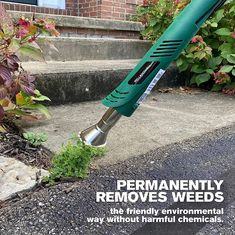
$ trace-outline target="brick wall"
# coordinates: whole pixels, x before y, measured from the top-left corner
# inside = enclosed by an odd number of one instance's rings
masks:
[[[86,17],[103,18],[109,19],[124,20],[128,20],[130,16],[134,14],[135,12],[136,6],[143,3],[143,0],[79,0],[79,15],[82,16]]]
[[[79,13],[79,8],[78,10],[79,4],[79,0],[67,0],[65,1],[66,3],[66,10],[69,11],[70,15],[77,16]]]
[[[15,3],[2,2],[6,9],[7,10],[19,11],[28,12],[34,12],[50,14],[65,15],[88,17],[96,18],[100,18],[120,20],[128,20],[130,16],[134,14],[137,5],[143,3],[143,0],[66,0],[66,9],[60,9],[41,7],[31,5]]]
[[[101,10],[102,0],[79,0],[79,16],[86,17],[101,18]]]

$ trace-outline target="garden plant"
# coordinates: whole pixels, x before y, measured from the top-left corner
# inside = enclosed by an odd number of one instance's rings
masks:
[[[184,51],[177,61],[177,65],[181,73],[182,72],[188,71],[192,74],[190,84],[210,88],[214,91],[222,91],[227,94],[231,95],[235,95],[235,29],[234,25],[235,19],[235,0],[227,0],[227,2],[222,9],[218,10],[204,25],[197,35],[193,39],[191,43]],[[158,39],[159,37],[179,12],[188,4],[189,0],[146,0],[143,5],[138,7],[135,19],[145,23],[146,28],[142,33],[143,37],[147,39],[154,40]]]
[[[24,139],[25,139],[31,143],[32,145],[36,147],[36,146],[40,146],[40,145],[48,140],[48,136],[47,133],[41,132],[42,133],[26,132],[24,133],[23,134]]]
[[[35,110],[40,111],[46,118],[50,117],[47,108],[39,102],[51,100],[47,97],[42,95],[35,87],[34,83],[35,79],[29,72],[25,71],[20,60],[20,56],[28,57],[31,59],[44,62],[43,53],[38,43],[43,40],[45,41],[45,37],[39,37],[42,36],[57,36],[60,34],[56,31],[54,22],[46,19],[36,19],[33,14],[30,19],[23,17],[15,20],[10,17],[1,4],[0,5],[0,122],[1,132],[6,129],[5,123],[12,121],[17,118],[21,117],[32,120],[37,119],[40,117]]]
[[[85,144],[74,134],[73,136],[66,145],[62,146],[61,150],[53,157],[52,161],[52,165],[50,169],[50,176],[44,178],[44,182],[51,184],[53,184],[57,181],[62,179],[71,178],[83,178],[87,177],[90,164],[92,159],[96,157],[100,157],[104,156],[106,152],[106,148],[95,148],[91,146]]]
[[[49,42],[47,36],[58,36],[59,34],[55,28],[54,21],[47,19],[36,19],[33,14],[31,19],[23,17],[16,20],[12,19],[7,13],[0,3],[0,128],[1,134],[0,138],[2,142],[0,146],[1,151],[24,162],[24,163],[50,170],[50,175],[45,181],[52,183],[62,178],[75,177],[83,178],[87,176],[90,163],[93,157],[98,156],[103,156],[105,152],[104,148],[97,149],[85,145],[77,138],[73,138],[67,145],[63,146],[59,153],[53,154],[41,145],[43,142],[47,141],[48,137],[47,133],[40,133],[26,132],[22,134],[22,138],[18,133],[12,133],[3,134],[3,132],[8,131],[8,124],[18,118],[23,118],[27,121],[41,118],[40,112],[47,118],[51,117],[48,110],[41,102],[51,100],[43,95],[36,88],[34,83],[35,79],[28,71],[25,71],[20,60],[21,56],[34,60],[45,62],[43,52],[40,47],[40,43],[47,43],[47,45],[54,48]]]

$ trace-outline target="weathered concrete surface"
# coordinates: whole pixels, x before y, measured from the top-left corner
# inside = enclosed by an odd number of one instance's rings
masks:
[[[11,158],[7,158],[3,156],[0,156],[0,201],[3,201],[9,198],[16,193],[33,188],[40,181],[43,176],[48,176],[48,172],[42,169],[32,168],[34,167],[27,166],[23,163],[15,159]]]
[[[27,70],[33,74],[53,74],[70,73],[88,71],[90,72],[95,71],[95,72],[101,70],[105,71],[110,70],[126,69],[127,70],[131,69],[140,61],[135,59],[131,59],[129,60],[95,60],[91,61],[87,60],[83,61],[66,61],[62,62],[56,61],[49,61],[45,63],[41,62],[26,62],[22,63],[23,67]]]
[[[58,27],[77,28],[82,28],[103,29],[110,30],[131,31],[135,31],[139,32],[144,29],[144,27],[141,23],[137,22],[125,21],[118,20],[98,19],[91,18],[85,17],[69,16],[50,14],[35,13],[36,18],[42,18],[53,19]],[[26,17],[30,18],[32,17],[32,13],[23,12],[17,11],[7,11],[16,19],[20,18],[23,14]]]
[[[41,45],[46,59],[48,61],[64,61],[87,60],[119,60],[138,59],[142,58],[152,45],[151,41],[142,40],[126,39],[96,38],[88,38],[66,37],[61,37],[57,38],[48,38],[47,40],[51,42],[58,50],[57,52],[54,47],[50,47],[48,42]]]
[[[36,84],[38,89],[44,94],[50,97],[52,101],[50,104],[64,104],[70,102],[77,102],[95,100],[101,99],[113,90],[127,75],[135,66],[138,62],[138,60],[100,60],[96,61],[79,61],[57,62],[37,63],[39,62],[29,62],[23,63],[23,67],[28,71],[37,76]],[[158,87],[162,87],[167,86],[167,87],[183,85],[185,82],[185,78],[179,75],[177,68],[173,64],[167,71],[158,84]]]
[[[153,93],[141,107],[135,113],[131,118],[123,117],[110,133],[107,145],[109,152],[105,157],[96,162],[97,164],[104,165],[108,165],[123,161],[135,155],[143,154],[153,149],[190,138],[235,123],[235,114],[234,110],[235,98],[216,93],[202,92],[196,90],[190,94],[184,92],[176,91],[172,93],[165,94]],[[37,127],[28,129],[35,131],[46,131],[49,135],[49,140],[45,145],[54,151],[58,151],[62,143],[66,142],[73,132],[77,133],[98,121],[105,111],[105,107],[98,102],[89,102],[64,106],[54,107],[50,108],[53,119]]]
[[[70,102],[77,102],[101,99],[103,97],[116,87],[120,82],[127,75],[137,62],[136,60],[126,61],[84,61],[62,62],[48,62],[47,64],[32,62],[26,63],[22,66],[26,69],[37,76],[36,84],[37,88],[44,94],[50,97],[51,101],[50,104],[64,104]]]

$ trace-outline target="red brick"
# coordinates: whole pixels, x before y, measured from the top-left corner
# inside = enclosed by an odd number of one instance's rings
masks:
[[[115,6],[114,11],[115,12],[121,12],[119,13],[123,12],[126,12],[126,9],[122,8],[116,8]]]
[[[7,4],[5,3],[3,4],[5,9],[8,10],[10,9],[10,4]]]
[[[113,11],[113,7],[109,6],[101,6],[101,10],[111,12]]]
[[[20,6],[17,4],[16,3],[15,10],[15,11],[19,11],[20,10]],[[31,9],[30,10],[31,12]]]
[[[10,4],[10,10],[13,10],[14,12],[15,8],[15,4]]]
[[[127,16],[135,13],[136,5],[143,2],[143,0],[103,0],[101,3],[101,9],[98,9],[98,15],[100,15],[102,19],[103,18],[109,18],[120,19],[125,20]],[[81,11],[81,8],[84,7],[84,4],[81,4],[85,0],[80,0],[80,10],[80,14],[83,15],[83,11]],[[93,4],[90,4],[90,6],[94,4],[95,4],[95,1],[93,0],[86,0],[86,3],[90,3],[92,2]],[[87,7],[86,11],[88,12],[90,11],[91,13],[94,9],[90,8],[92,7]],[[115,14],[113,13],[117,13],[118,14]],[[123,14],[119,14],[119,13],[121,13]],[[93,15],[92,13],[91,17]]]

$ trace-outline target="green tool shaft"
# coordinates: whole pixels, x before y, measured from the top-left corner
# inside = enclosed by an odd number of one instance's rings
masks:
[[[101,102],[106,106],[113,108],[119,113],[125,116],[131,116],[139,105],[144,99],[161,77],[172,61],[178,58],[182,51],[189,43],[193,37],[198,31],[202,25],[218,8],[224,4],[226,0],[192,0],[190,4],[181,12],[160,38],[156,42],[137,65],[129,74],[121,84],[109,95]]]

